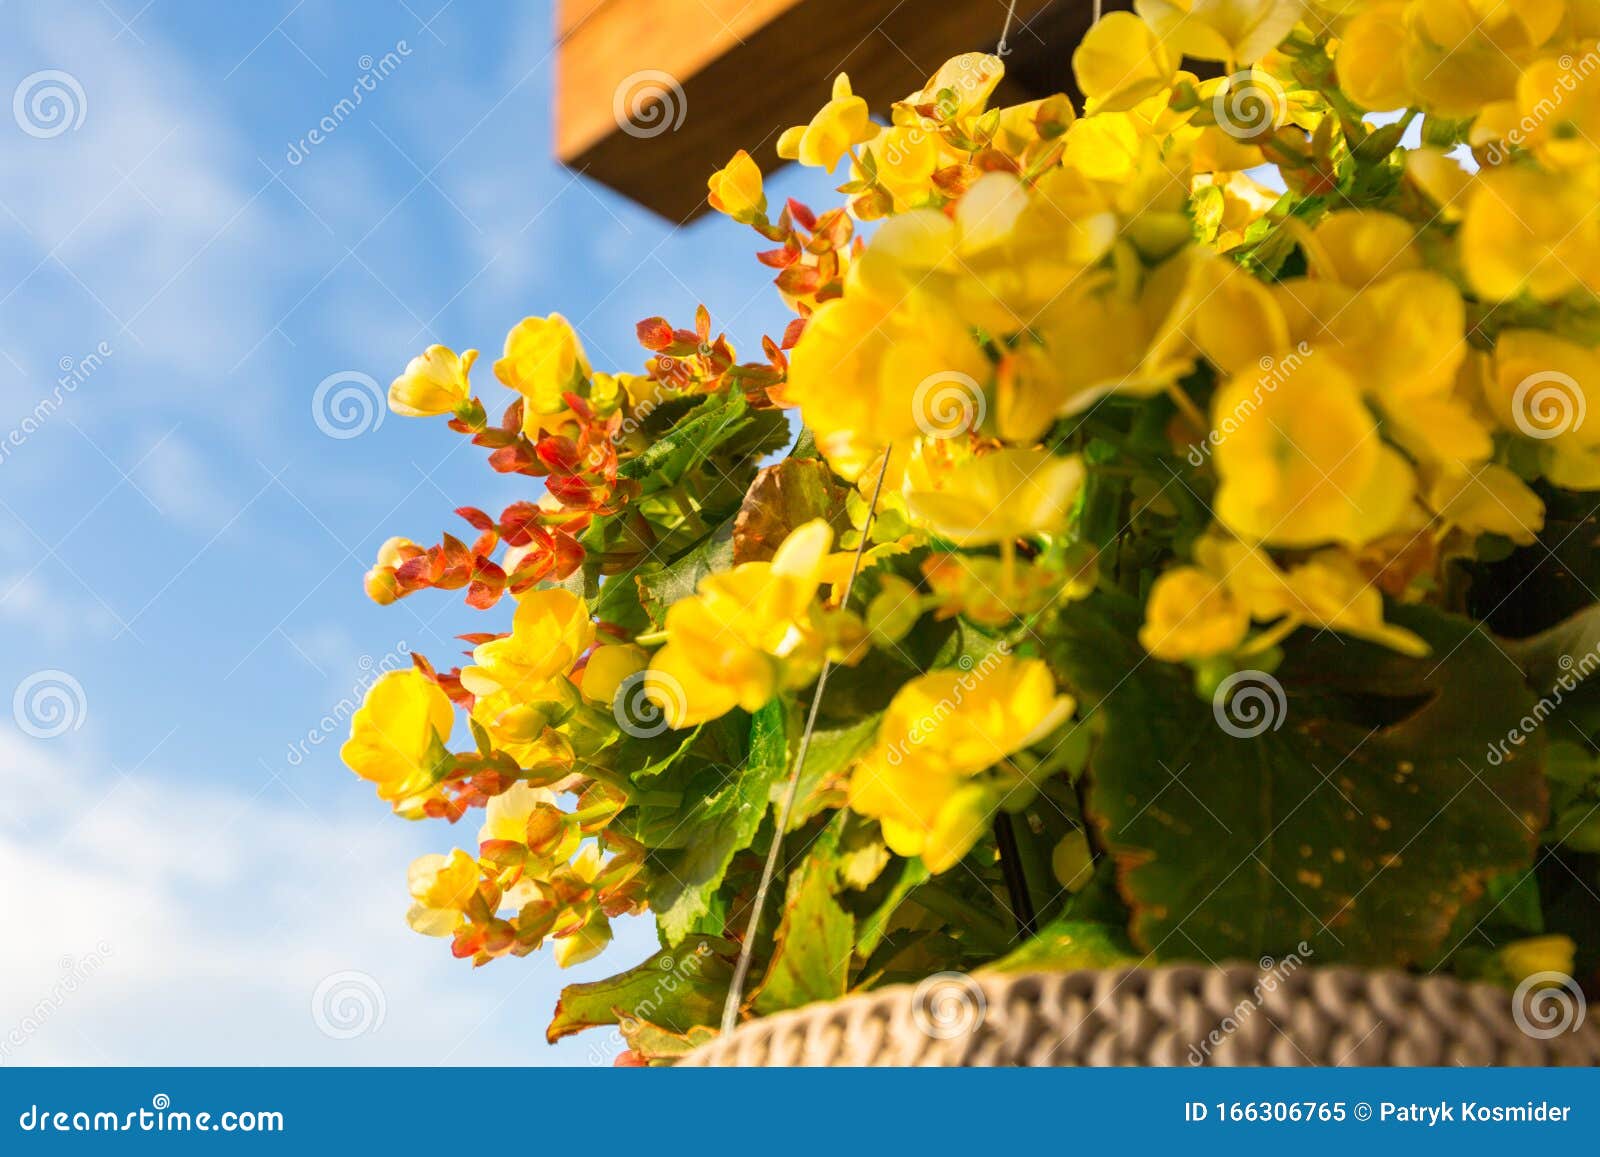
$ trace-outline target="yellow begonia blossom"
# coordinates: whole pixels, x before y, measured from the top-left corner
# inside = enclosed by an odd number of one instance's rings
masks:
[[[1385,3],[1372,4],[1355,13],[1341,33],[1335,62],[1340,86],[1358,105],[1373,111],[1387,111],[1402,108],[1411,103],[1412,91],[1408,73],[1403,29],[1408,0],[1390,0]]]
[[[429,347],[420,355],[411,359],[404,372],[390,384],[387,400],[392,411],[403,416],[416,417],[453,413],[469,400],[470,395],[469,374],[479,351],[470,349],[459,355],[447,347],[435,344]]]
[[[679,600],[668,609],[665,624],[667,641],[654,655],[643,682],[647,696],[660,708],[668,725],[677,730],[717,717],[739,706],[750,712],[759,709],[784,686],[811,677],[827,650],[827,641],[815,620],[815,599],[834,536],[826,521],[818,518],[793,530],[768,562],[748,562],[701,580],[696,594]]]
[[[1146,607],[1145,620],[1139,634],[1141,644],[1154,657],[1168,661],[1209,658],[1234,652],[1243,641],[1251,623],[1247,609],[1220,578],[1196,566],[1180,566],[1162,573],[1153,584]]]
[[[536,428],[537,416],[558,413],[565,408],[564,392],[581,392],[592,371],[577,335],[568,321],[558,312],[546,318],[528,317],[519,322],[507,335],[503,357],[494,363],[494,374],[505,385],[523,396],[529,413],[524,428],[529,429],[530,420]]]
[[[1397,524],[1411,502],[1415,479],[1403,456],[1381,440],[1375,420],[1354,381],[1328,358],[1313,356],[1304,360],[1269,393],[1247,378],[1233,378],[1219,389],[1213,403],[1214,421],[1231,420],[1235,429],[1216,446],[1214,461],[1221,480],[1214,505],[1221,522],[1242,538],[1282,546],[1311,546],[1328,542],[1359,545],[1381,536]]]
[[[1067,514],[1085,478],[1082,460],[1030,449],[1002,449],[980,455],[948,458],[939,442],[920,446],[907,467],[903,491],[908,516],[916,524],[957,545],[971,547],[1004,543],[1020,538],[1065,531]]]
[[[1541,59],[1530,64],[1519,77],[1515,107],[1517,118],[1506,134],[1509,143],[1536,152],[1542,162],[1555,168],[1593,165],[1600,150],[1600,79],[1595,75],[1599,70],[1591,48],[1587,57],[1575,64],[1573,56]]]
[[[550,780],[560,778],[571,765],[574,755],[570,737],[555,728],[573,705],[574,696],[568,692],[569,684],[559,679],[550,682],[533,695],[522,697],[503,689],[476,695],[471,711],[472,718],[489,736],[495,748],[509,756],[524,770],[538,773]]]
[[[453,708],[446,694],[420,671],[410,668],[384,674],[368,689],[362,705],[352,718],[350,738],[341,746],[340,757],[355,773],[377,785],[379,797],[392,804],[398,813],[413,818],[421,814],[421,807],[438,780],[436,762],[453,727]]]
[[[591,959],[600,954],[613,938],[609,920],[601,908],[591,904],[577,909],[584,913],[581,922],[556,929],[553,954],[559,968],[568,968]],[[595,886],[607,868],[603,854],[596,844],[590,842],[585,844],[567,869],[571,885],[578,888],[589,889]]]
[[[1073,830],[1059,840],[1051,853],[1051,870],[1057,882],[1071,894],[1081,892],[1093,879],[1095,868],[1094,856],[1084,831]]]
[[[867,101],[853,94],[847,75],[841,72],[835,79],[832,97],[807,125],[789,128],[780,136],[777,146],[778,155],[784,159],[797,160],[800,164],[832,171],[842,156],[852,147],[873,140],[879,127],[870,120]]]
[[[1600,405],[1600,351],[1540,331],[1508,330],[1501,332],[1495,348],[1493,376],[1487,384],[1489,406],[1505,431],[1536,443],[1543,472],[1555,485],[1584,490],[1600,489],[1600,413],[1590,412]]]
[[[1469,194],[1473,187],[1472,176],[1456,159],[1442,149],[1430,148],[1409,149],[1405,155],[1405,171],[1407,176],[1438,209],[1439,219],[1450,224],[1461,219]]]
[[[1509,980],[1517,984],[1530,977],[1542,974],[1558,974],[1571,977],[1575,969],[1576,945],[1570,937],[1563,935],[1545,935],[1515,941],[1500,948],[1496,954],[1498,962]],[[1550,977],[1549,984],[1560,983],[1554,977]]]
[[[713,174],[708,180],[708,200],[713,208],[737,220],[750,221],[765,213],[766,207],[761,170],[747,152],[741,148],[724,168]]]
[[[1229,654],[1248,644],[1246,636],[1251,623],[1276,624],[1275,632],[1304,625],[1338,631],[1412,656],[1428,653],[1426,642],[1412,632],[1384,621],[1382,593],[1347,553],[1339,550],[1321,550],[1303,561],[1281,569],[1266,551],[1239,541],[1213,527],[1194,544],[1194,565],[1179,566],[1162,574],[1152,589],[1139,639],[1152,656],[1169,661],[1201,660]]]
[[[993,655],[970,670],[944,669],[913,679],[897,692],[881,722],[876,743],[851,772],[848,801],[855,811],[879,819],[887,845],[901,856],[921,856],[929,870],[940,873],[955,865],[981,836],[1000,801],[1001,793],[973,778],[1047,736],[1071,715],[1074,700],[1057,692],[1053,678],[1043,661]]]
[[[1073,52],[1072,69],[1080,89],[1100,110],[1123,111],[1166,88],[1173,80],[1177,63],[1172,54],[1144,21],[1130,12],[1111,12],[1093,25]]]
[[[1305,5],[1303,0],[1135,0],[1135,11],[1174,52],[1197,59],[1220,61],[1239,67],[1251,64],[1278,46],[1299,19]]]
[[[1526,292],[1539,301],[1555,301],[1581,284],[1592,291],[1600,289],[1600,222],[1594,212],[1599,174],[1550,173],[1516,165],[1478,175],[1468,201],[1459,237],[1462,265],[1473,290],[1487,299],[1505,300]]]
[[[585,600],[562,588],[533,589],[519,597],[510,635],[478,644],[473,651],[474,664],[461,669],[461,684],[475,695],[491,695],[503,689],[514,702],[524,703],[552,698],[561,692],[552,692],[548,685],[566,675],[594,639],[594,624]]]
[[[892,126],[881,133],[863,151],[870,151],[878,183],[891,194],[896,212],[903,212],[925,201],[937,191],[932,182],[933,173],[942,165],[939,140],[933,130],[920,124]],[[866,169],[858,164],[852,167],[852,180],[866,180]]]
[[[1372,210],[1344,210],[1330,213],[1318,223],[1312,234],[1312,243],[1320,267],[1318,271],[1356,289],[1362,288],[1377,280],[1420,267],[1423,257],[1415,245],[1416,227],[1400,216]]]
[[[973,407],[990,370],[988,360],[958,316],[932,295],[914,290],[902,298],[880,296],[859,288],[847,288],[845,295],[822,304],[809,319],[801,339],[792,352],[786,392],[799,405],[805,424],[815,432],[819,448],[839,475],[854,480],[888,442],[904,443],[919,434],[919,389],[923,402],[952,383],[979,382],[968,403]]]
[[[408,887],[414,902],[407,914],[407,923],[413,930],[425,935],[440,937],[452,935],[465,919],[464,910],[475,894],[479,880],[478,866],[474,858],[460,849],[453,849],[449,855],[429,854],[414,860],[408,871]]]
[[[959,120],[981,113],[986,108],[988,100],[1004,75],[1004,64],[997,55],[969,51],[947,60],[919,92],[910,95],[897,106],[897,114],[901,109],[932,105],[943,120]]]
[[[1442,521],[1472,534],[1490,533],[1501,535],[1520,545],[1531,545],[1543,525],[1545,507],[1538,495],[1506,468],[1493,463],[1486,463],[1471,472],[1442,472],[1430,480],[1425,492],[1427,502]]]
[[[490,798],[485,807],[485,816],[478,835],[480,844],[496,841],[507,841],[526,844],[528,840],[528,825],[537,807],[555,805],[556,797],[552,791],[519,781],[504,792]]]
[[[553,956],[559,968],[568,968],[595,958],[609,945],[613,937],[609,921],[604,912],[596,908],[576,931],[560,937],[554,941]]]
[[[632,644],[610,644],[596,647],[587,660],[582,675],[581,690],[584,697],[594,702],[609,705],[623,682],[648,665],[649,655],[643,648]]]

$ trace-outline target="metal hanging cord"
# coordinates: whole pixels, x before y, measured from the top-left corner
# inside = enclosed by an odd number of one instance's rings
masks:
[[[806,722],[776,821],[774,832],[758,886],[723,1011],[721,1030],[725,1036],[736,1027],[752,958],[758,925],[777,869],[783,841],[796,800],[800,780],[832,664],[831,660],[825,660],[819,674]],[[887,446],[872,494],[840,605],[847,603],[859,571],[891,456],[893,446]]]

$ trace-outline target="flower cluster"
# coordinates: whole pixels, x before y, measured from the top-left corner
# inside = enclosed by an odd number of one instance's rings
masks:
[[[1421,737],[1484,723],[1512,694],[1474,685],[1475,706],[1415,713],[1418,696],[1437,679],[1472,682],[1452,661],[1480,629],[1500,565],[1527,568],[1549,554],[1541,535],[1575,492],[1600,489],[1600,9],[1579,0],[1139,0],[1097,22],[1072,54],[1079,108],[1066,95],[996,107],[1004,62],[982,52],[951,60],[879,119],[844,77],[777,156],[837,174],[841,202],[770,206],[759,164],[743,150],[708,179],[708,203],[754,232],[792,322],[742,364],[701,309],[692,328],[641,322],[640,372],[597,372],[559,314],[518,322],[492,369],[514,398],[497,425],[471,392],[476,352],[431,347],[390,388],[394,412],[435,416],[488,450],[495,471],[543,479],[543,493],[505,508],[461,510],[473,542],[389,539],[366,577],[381,604],[425,588],[463,589],[479,610],[514,599],[509,632],[466,635],[471,661],[451,671],[424,661],[384,678],[355,719],[344,758],[401,816],[456,819],[485,808],[476,851],[457,849],[413,865],[411,923],[480,963],[551,940],[563,965],[605,946],[612,918],[649,909],[669,952],[693,939],[701,960],[678,1013],[652,1024],[618,1009],[611,994],[570,988],[551,1033],[622,1019],[634,1055],[669,1060],[714,1022],[723,961],[752,928],[762,938],[747,1011],[995,961],[1010,932],[989,913],[1033,890],[1017,923],[1050,916],[1071,930],[1025,947],[1025,960],[1100,962],[1171,941],[1150,925],[1190,912],[1183,940],[1210,954],[1270,953],[1276,945],[1184,891],[1216,894],[1235,877],[1159,798],[1174,781],[1217,820],[1217,786],[1153,756],[1118,704],[1192,721],[1226,717],[1224,688],[1282,670],[1304,719],[1271,759],[1239,755],[1240,728],[1180,741],[1253,784],[1263,763],[1290,775],[1360,735],[1386,735],[1350,767],[1391,759],[1370,785],[1342,777],[1345,800],[1392,789],[1407,816],[1421,780],[1448,794],[1458,760],[1419,773]],[[1376,914],[1445,912],[1438,925],[1318,944],[1318,953],[1409,964],[1443,950],[1447,920],[1523,870],[1544,802],[1539,765],[1510,761],[1494,807],[1470,821],[1514,834],[1463,835],[1468,821],[1371,840],[1396,821],[1352,804],[1349,829],[1277,840],[1271,794],[1243,800],[1240,829],[1264,816],[1273,825],[1262,844],[1293,846],[1289,918],[1342,927],[1369,883],[1413,890]],[[793,841],[783,912],[751,922],[760,864],[773,841]],[[452,716],[465,715],[472,749],[452,752]],[[1438,853],[1400,853],[1422,838],[1457,841]],[[1329,660],[1326,635],[1350,650],[1351,672]]]

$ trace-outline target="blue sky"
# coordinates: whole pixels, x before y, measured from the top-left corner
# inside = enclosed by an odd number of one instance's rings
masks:
[[[16,94],[0,131],[0,690],[14,705],[0,716],[0,911],[0,1063],[586,1063],[609,1058],[606,1040],[543,1044],[543,1028],[562,982],[610,974],[642,957],[654,942],[647,922],[635,921],[606,958],[560,975],[546,955],[472,970],[403,926],[405,866],[414,855],[474,840],[476,827],[398,821],[337,760],[338,735],[294,751],[376,666],[416,649],[449,663],[458,632],[498,627],[453,599],[423,595],[385,610],[364,599],[360,576],[390,533],[433,542],[462,503],[496,509],[537,484],[498,478],[442,424],[388,416],[351,437],[329,437],[313,412],[318,383],[342,373],[386,383],[430,342],[494,352],[518,318],[560,310],[575,322],[597,367],[637,369],[634,322],[657,313],[687,325],[701,300],[744,350],[787,319],[753,254],[757,238],[721,219],[678,230],[551,160],[552,17],[548,5],[430,0],[225,4],[188,0],[13,0],[0,6],[0,96]],[[290,151],[389,52],[398,61],[336,129],[291,164]],[[41,86],[65,93],[67,106],[32,103]],[[800,188],[792,170],[768,189],[776,197]],[[337,1031],[346,1012],[369,1025],[354,1037]],[[501,405],[490,374],[478,373],[481,394]]]

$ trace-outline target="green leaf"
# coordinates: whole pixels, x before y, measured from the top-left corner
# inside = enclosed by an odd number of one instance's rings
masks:
[[[620,477],[640,482],[642,495],[676,485],[690,472],[717,456],[755,454],[781,446],[788,440],[788,423],[779,410],[752,410],[741,392],[730,389],[710,395],[639,455],[622,463],[617,470]]]
[[[1046,925],[1031,939],[1013,952],[986,966],[988,971],[1015,972],[1037,970],[1067,970],[1085,968],[1106,968],[1134,962],[1138,960],[1123,930],[1113,925],[1070,919],[1058,919]]]
[[[678,813],[674,821],[680,849],[651,856],[653,882],[649,895],[650,906],[656,913],[661,934],[669,945],[675,945],[693,931],[696,921],[709,910],[711,894],[719,887],[735,854],[751,845],[766,814],[773,785],[781,779],[788,765],[787,708],[777,699],[751,717],[748,757],[743,766],[734,768],[719,789],[704,795],[685,794],[693,802]]]
[[[883,899],[873,911],[860,920],[857,935],[857,951],[864,957],[874,952],[887,931],[891,919],[910,893],[930,878],[931,874],[918,857],[899,861],[893,881]]]
[[[728,570],[733,564],[732,520],[730,520],[714,531],[699,544],[669,564],[641,568],[633,572],[641,605],[652,623],[658,627],[664,622],[666,613],[672,604],[695,593],[700,581],[708,575]]]
[[[1131,931],[1137,945],[1165,957],[1244,958],[1283,954],[1307,940],[1318,960],[1399,965],[1430,958],[1461,908],[1479,895],[1490,875],[1527,867],[1546,811],[1539,735],[1497,766],[1486,757],[1492,742],[1530,708],[1532,696],[1487,634],[1467,621],[1423,608],[1396,609],[1390,617],[1427,639],[1433,654],[1416,660],[1353,639],[1302,631],[1286,644],[1286,660],[1274,675],[1283,698],[1263,703],[1278,725],[1248,739],[1221,729],[1210,701],[1195,697],[1188,668],[1153,661],[1134,641],[1139,609],[1129,600],[1103,594],[1066,610],[1059,621],[1066,635],[1051,654],[1081,696],[1083,714],[1104,714],[1105,733],[1090,760],[1090,815],[1118,866],[1119,887],[1134,912]]]
[[[788,831],[797,830],[831,804],[842,804],[843,800],[839,777],[870,745],[877,733],[881,713],[874,713],[851,723],[835,727],[818,726],[813,732],[797,789],[795,806],[790,816]],[[786,789],[786,782],[780,781],[774,784],[773,796],[775,804]]]
[[[854,920],[833,897],[836,878],[837,826],[831,824],[814,846],[806,861],[790,880],[786,903],[777,933],[774,954],[754,999],[754,1008],[762,1015],[842,996],[847,989],[854,938]]]
[[[1600,731],[1600,678],[1591,678],[1600,673],[1600,605],[1594,605],[1535,635],[1520,639],[1502,641],[1502,647],[1522,669],[1527,682],[1539,699],[1531,714],[1532,726],[1517,726],[1518,737],[1503,736],[1509,745],[1521,746],[1522,733],[1549,722],[1557,728],[1551,738],[1568,740],[1592,736]]]
[[[718,1030],[705,1026],[695,1026],[684,1032],[674,1032],[644,1020],[630,1019],[621,1025],[620,1031],[629,1048],[642,1059],[650,1062],[676,1059],[719,1036]]]
[[[674,949],[665,949],[635,967],[606,980],[568,985],[562,991],[546,1035],[550,1044],[590,1027],[642,1020],[669,1032],[686,1033],[698,1026],[718,1024],[731,977],[733,957],[737,955],[737,944],[711,936],[694,936]]]

